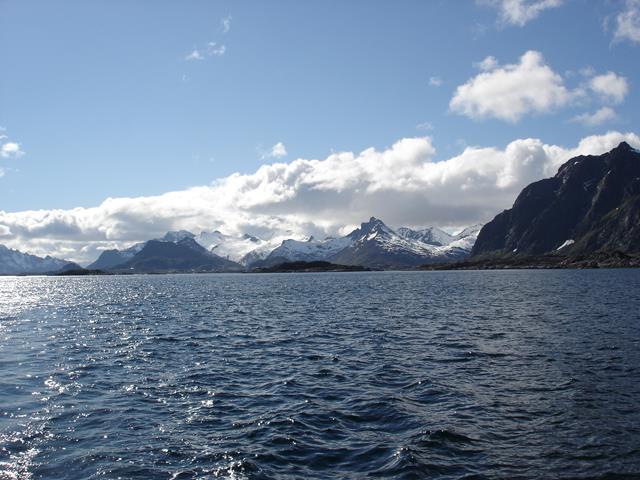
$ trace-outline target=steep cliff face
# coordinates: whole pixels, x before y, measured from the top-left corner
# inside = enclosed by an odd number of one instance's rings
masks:
[[[640,153],[623,141],[618,147],[600,156],[582,156],[574,158],[562,165],[554,177],[536,182],[526,187],[517,198],[512,208],[501,213],[483,227],[472,250],[472,257],[503,256],[518,254],[534,255],[552,252],[567,254],[584,254],[602,250],[640,252]]]

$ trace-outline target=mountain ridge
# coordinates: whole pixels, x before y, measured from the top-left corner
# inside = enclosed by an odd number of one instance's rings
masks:
[[[538,255],[555,252],[565,255],[584,255],[599,251],[640,252],[640,152],[624,142],[605,154],[574,157],[560,166],[555,176],[537,181],[525,187],[515,200],[513,207],[500,213],[482,228],[472,249],[471,258],[512,256],[517,255]]]
[[[42,257],[12,249],[0,244],[0,274],[5,275],[34,274],[42,274],[51,273],[67,269],[82,268],[75,263],[70,261],[49,256]]]
[[[276,244],[277,239],[265,240],[246,234],[236,237],[223,234],[218,230],[196,234],[184,230],[167,232],[163,237],[139,243],[122,250],[106,250],[86,268],[119,271],[142,269],[149,269],[149,251],[139,256],[149,241],[176,244],[187,244],[201,255],[209,255],[229,261],[222,270],[237,272],[239,265],[246,269],[267,268],[286,262],[313,262],[320,261],[337,262],[347,265],[360,265],[376,268],[406,268],[426,262],[459,260],[469,254],[478,229],[473,226],[454,236],[434,226],[415,230],[405,227],[393,229],[377,218],[371,217],[368,222],[364,222],[350,233],[341,237],[329,237],[319,240],[312,236],[304,240],[286,238]],[[156,266],[161,270],[171,268],[198,268],[212,263],[209,259],[200,258],[200,266],[187,262],[180,267],[181,263],[161,262],[157,255],[153,258]],[[176,250],[166,246],[162,247],[155,244],[155,250],[160,248]],[[182,250],[189,258],[193,253]],[[357,242],[358,248],[349,250]],[[364,249],[368,249],[369,254],[363,254]],[[382,236],[376,240],[378,234]]]

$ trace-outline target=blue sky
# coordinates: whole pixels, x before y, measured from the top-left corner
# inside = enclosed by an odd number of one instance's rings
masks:
[[[463,153],[467,146],[504,149],[516,139],[540,139],[544,144],[575,148],[581,139],[609,131],[637,133],[640,36],[640,4],[637,0],[603,1],[588,0],[378,1],[353,0],[315,1],[67,1],[0,0],[0,121],[2,142],[13,145],[0,160],[0,210],[7,212],[98,207],[106,198],[154,196],[209,184],[237,172],[251,176],[261,166],[303,158],[324,160],[333,152],[359,152],[372,146],[381,153],[403,138],[429,137],[429,162],[445,161]],[[540,93],[535,88],[516,112],[496,103],[501,96],[500,69],[515,70],[528,51],[535,52],[533,70],[541,75]],[[479,82],[452,104],[459,86],[470,85],[479,75],[495,75]],[[483,68],[478,63],[491,56]],[[469,214],[458,221],[473,220]]]

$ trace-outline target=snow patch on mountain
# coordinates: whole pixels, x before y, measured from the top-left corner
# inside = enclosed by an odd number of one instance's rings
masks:
[[[313,236],[304,241],[289,239],[282,241],[281,245],[276,248],[268,255],[267,259],[284,258],[290,261],[309,261],[326,260],[333,255],[350,245],[353,240],[348,236],[338,238],[328,237],[322,240],[317,240]]]
[[[276,248],[282,241],[282,238],[277,237],[267,240],[248,234],[237,236],[227,235],[217,230],[212,232],[203,231],[194,238],[198,243],[218,256],[234,261],[246,266],[250,263],[266,258],[272,250]]]

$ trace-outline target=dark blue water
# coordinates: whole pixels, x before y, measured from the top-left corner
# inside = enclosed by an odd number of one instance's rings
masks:
[[[0,278],[0,479],[22,479],[361,478],[640,478],[640,270],[546,271],[150,276],[63,278]]]

